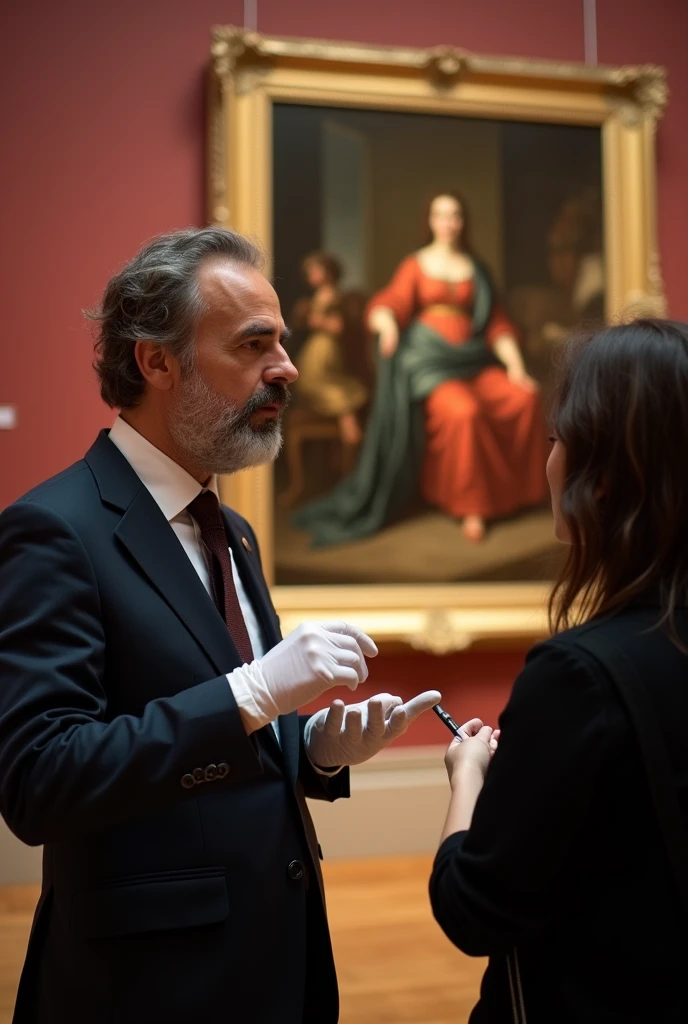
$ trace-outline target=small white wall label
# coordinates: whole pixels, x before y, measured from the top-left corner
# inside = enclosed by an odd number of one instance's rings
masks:
[[[17,411],[15,406],[0,404],[0,430],[10,430],[16,428],[17,418]]]

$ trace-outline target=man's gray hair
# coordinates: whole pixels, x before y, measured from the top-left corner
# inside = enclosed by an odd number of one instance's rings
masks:
[[[111,407],[130,408],[138,404],[145,390],[145,382],[135,358],[135,345],[138,340],[148,340],[167,346],[187,373],[193,365],[195,352],[194,337],[197,323],[205,308],[198,286],[198,270],[206,260],[217,257],[226,259],[241,267],[260,269],[264,266],[264,254],[252,241],[232,231],[216,227],[183,230],[158,236],[151,241],[108,283],[100,308],[85,315],[99,324],[94,366],[99,378],[102,399]]]

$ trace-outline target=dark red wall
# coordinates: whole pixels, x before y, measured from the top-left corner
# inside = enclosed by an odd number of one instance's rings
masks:
[[[522,653],[494,652],[469,652],[439,657],[426,655],[418,651],[400,654],[384,654],[370,662],[370,679],[358,696],[354,696],[343,690],[330,693],[303,710],[312,711],[328,706],[334,696],[349,702],[364,699],[376,693],[389,693],[402,697],[405,701],[425,690],[436,689],[443,695],[442,705],[459,724],[473,717],[480,717],[485,723],[494,727],[508,696],[511,684],[522,666],[524,658]],[[417,720],[405,735],[397,741],[400,745],[447,744],[452,736],[434,714],[427,713]]]
[[[0,507],[79,456],[113,415],[100,404],[90,367],[90,341],[79,310],[96,302],[107,278],[150,234],[204,222],[204,149],[203,74],[211,25],[243,22],[242,0],[97,0],[8,0],[0,17],[0,133],[4,144],[0,172],[2,207],[0,402],[18,406],[18,429],[0,433]],[[258,0],[258,28],[264,32],[417,46],[451,43],[479,52],[583,60],[583,0],[487,0],[469,1],[351,0],[344,4],[315,0]],[[684,249],[688,235],[688,134],[686,130],[688,102],[688,6],[684,0],[598,0],[599,60],[606,63],[655,62],[668,67],[672,98],[658,137],[661,256],[672,314],[688,319]],[[459,716],[473,713],[472,697],[492,715],[504,701],[518,657],[475,654],[445,659],[384,657],[376,666],[374,680],[378,688],[407,689],[440,675],[457,693],[447,701]],[[429,724],[413,737],[420,743],[435,735]]]

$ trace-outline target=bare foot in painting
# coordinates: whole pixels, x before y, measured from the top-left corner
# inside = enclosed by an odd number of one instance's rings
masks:
[[[463,534],[466,539],[473,543],[479,543],[484,538],[485,532],[485,523],[481,516],[469,515],[464,518],[463,525]]]

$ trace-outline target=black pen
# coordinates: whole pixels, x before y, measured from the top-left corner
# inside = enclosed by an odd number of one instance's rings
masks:
[[[456,722],[451,717],[438,703],[431,708],[441,720],[461,743],[465,738]]]

